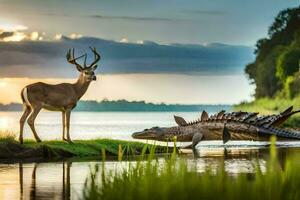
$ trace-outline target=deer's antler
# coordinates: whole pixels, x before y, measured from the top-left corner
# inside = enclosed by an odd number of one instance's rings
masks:
[[[97,67],[97,65],[95,65],[100,59],[101,57],[99,53],[97,52],[95,47],[93,48],[89,47],[92,51],[94,54],[94,61],[88,66],[86,65],[87,57],[87,53],[84,54],[76,58],[75,57],[75,49],[73,48],[68,50],[66,57],[68,62],[72,64],[76,65],[77,69],[80,71],[84,70],[85,69],[89,69],[93,68],[94,71]],[[76,60],[81,58],[84,57],[85,57],[83,66],[76,62]]]
[[[76,65],[77,69],[80,71],[84,70],[84,69],[80,64],[76,62],[76,60],[82,58],[84,55],[86,58],[86,54],[80,56],[76,58],[75,57],[75,49],[73,48],[71,49],[69,49],[66,56],[68,62],[72,64]]]
[[[90,68],[89,69],[93,67],[94,67],[94,66],[101,58],[100,54],[97,52],[95,46],[94,48],[90,47],[89,47],[94,54],[94,61],[86,68]],[[95,68],[94,71],[96,68],[95,66]]]

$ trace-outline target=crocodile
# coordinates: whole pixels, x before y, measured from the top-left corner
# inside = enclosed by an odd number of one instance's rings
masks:
[[[182,142],[192,142],[192,144],[188,146],[194,148],[201,140],[223,140],[223,144],[231,140],[241,140],[264,141],[268,141],[272,135],[276,136],[278,140],[300,140],[300,132],[288,130],[279,127],[291,116],[300,112],[300,110],[293,111],[293,105],[282,112],[278,114],[259,116],[257,112],[246,112],[240,111],[227,113],[223,110],[213,115],[209,116],[207,112],[203,111],[199,119],[188,123],[183,117],[173,115],[178,126],[170,127],[155,127],[138,132],[133,133],[132,137],[136,139],[145,139],[163,141],[172,141],[176,136],[176,140]]]

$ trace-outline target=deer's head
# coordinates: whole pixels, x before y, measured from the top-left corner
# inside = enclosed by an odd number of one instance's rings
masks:
[[[100,59],[101,58],[99,53],[97,53],[96,48],[91,48],[90,46],[90,48],[94,55],[94,60],[91,64],[87,66],[86,62],[87,58],[87,53],[84,54],[76,58],[75,57],[75,50],[74,48],[69,50],[66,56],[68,62],[76,66],[77,70],[81,73],[82,78],[87,82],[90,82],[97,79],[96,78],[95,71],[97,67],[97,63]],[[84,57],[84,62],[83,66],[78,63],[77,62],[76,60],[80,59],[80,58]]]

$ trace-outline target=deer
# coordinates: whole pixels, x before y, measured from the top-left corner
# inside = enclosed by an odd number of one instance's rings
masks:
[[[95,71],[97,67],[97,63],[101,58],[100,54],[96,50],[96,48],[91,48],[90,48],[94,55],[94,61],[89,65],[86,64],[87,58],[87,53],[75,58],[75,49],[69,49],[66,56],[67,61],[71,64],[76,66],[77,69],[80,73],[78,78],[75,83],[62,83],[54,85],[49,84],[41,82],[37,82],[26,86],[21,90],[21,97],[23,104],[23,113],[20,119],[20,125],[19,142],[23,145],[23,134],[24,124],[26,120],[32,132],[34,137],[37,142],[42,142],[38,135],[35,129],[35,120],[41,109],[52,111],[58,111],[62,112],[62,124],[63,128],[62,135],[62,140],[67,142],[72,143],[70,136],[70,121],[71,111],[75,108],[77,103],[86,92],[89,86],[92,81],[96,81]],[[76,61],[84,56],[84,62],[83,66]]]

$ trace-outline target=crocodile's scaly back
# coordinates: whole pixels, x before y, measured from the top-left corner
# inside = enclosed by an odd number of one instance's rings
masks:
[[[203,111],[199,119],[191,122],[187,122],[182,118],[178,116],[173,116],[176,118],[175,122],[182,122],[178,123],[179,127],[183,127],[196,126],[201,127],[201,126],[205,129],[217,129],[219,126],[219,132],[226,126],[224,125],[230,126],[230,130],[242,134],[260,134],[261,136],[266,135],[275,135],[279,137],[289,138],[300,139],[300,134],[292,131],[289,131],[278,128],[278,126],[285,122],[290,116],[299,112],[300,110],[293,111],[293,106],[278,114],[262,116],[258,116],[259,113],[255,112],[241,112],[243,111],[226,113],[224,110],[216,114],[209,116],[206,111]],[[224,126],[220,126],[221,123]],[[239,138],[239,135],[236,136]]]
[[[216,114],[209,116],[206,111],[203,111],[200,118],[198,120],[190,122],[186,122],[183,118],[176,116],[174,116],[176,121],[179,126],[188,126],[204,122],[235,122],[244,123],[258,127],[271,127],[269,126],[277,127],[287,120],[290,116],[299,112],[300,112],[300,110],[294,111],[292,111],[293,107],[293,106],[290,107],[284,111],[278,114],[263,116],[258,116],[259,113],[255,112],[241,112],[243,111],[227,113],[223,110],[220,112]]]

